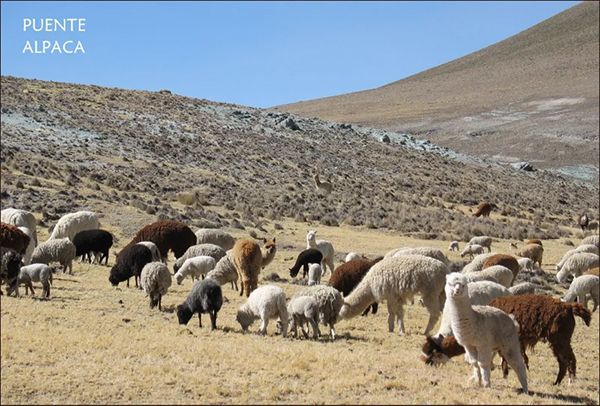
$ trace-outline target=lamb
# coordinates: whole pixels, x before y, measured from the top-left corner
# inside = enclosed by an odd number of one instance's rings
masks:
[[[314,248],[309,248],[304,250],[298,254],[296,261],[293,267],[289,269],[291,277],[295,277],[299,274],[300,267],[303,267],[303,277],[307,277],[309,264],[316,263],[320,264],[323,259],[323,254],[318,249]]]
[[[448,251],[459,251],[459,242],[455,240],[449,243]]]
[[[66,214],[60,218],[54,227],[52,232],[48,240],[67,238],[72,241],[76,234],[81,231],[99,228],[99,223],[96,213],[89,211],[78,211],[78,212]]]
[[[379,257],[374,260],[369,260],[363,259],[345,263],[337,267],[331,276],[328,284],[341,292],[344,297],[348,296],[351,292],[359,283],[371,268],[374,265],[383,259],[383,257]],[[372,313],[376,314],[378,307],[378,303],[374,302],[367,307],[363,313],[363,315],[367,315],[370,309],[372,309]]]
[[[329,326],[332,340],[336,339],[335,325],[338,320],[340,311],[344,302],[341,293],[333,287],[322,285],[313,286],[307,287],[299,291],[294,295],[294,299],[300,297],[308,296],[314,298],[317,303],[320,322]]]
[[[486,258],[483,263],[482,270],[496,265],[500,265],[505,267],[511,270],[513,274],[513,279],[510,283],[516,279],[520,270],[519,264],[516,258],[510,255],[506,254],[495,254]]]
[[[484,247],[480,245],[476,244],[472,244],[470,243],[465,246],[465,247],[461,253],[460,255],[462,259],[465,255],[469,255],[471,260],[472,258],[473,260],[474,254],[478,254],[477,255],[484,253]]]
[[[468,295],[468,287],[466,277],[459,273],[451,273],[446,278],[445,292],[447,299],[446,303],[450,319],[451,327],[457,342],[465,348],[467,361],[473,366],[474,376],[484,387],[490,387],[490,374],[493,352],[498,351],[511,367],[515,370],[524,393],[528,393],[526,366],[521,351],[518,333],[519,325],[512,316],[498,309],[488,306],[471,306]]]
[[[29,228],[21,226],[16,227],[22,232],[27,235],[30,239],[24,254],[23,255],[23,262],[26,266],[27,265],[31,263],[31,257],[36,246],[36,238],[35,233],[30,230]]]
[[[174,273],[177,273],[179,269],[187,259],[192,258],[198,256],[210,256],[217,262],[226,255],[226,251],[218,245],[212,244],[197,244],[192,246],[187,249],[183,256],[179,257],[175,262],[173,267]]]
[[[320,284],[321,276],[322,272],[321,265],[319,264],[310,264],[309,268],[308,277],[308,286],[316,285]]]
[[[276,248],[274,244],[274,239],[262,248],[254,241],[246,239],[237,240],[232,250],[232,260],[236,268],[241,283],[240,296],[246,291],[247,298],[253,290],[257,288],[258,282],[258,277],[261,267],[264,267],[264,264],[270,262],[274,255]]]
[[[33,237],[34,247],[38,244],[37,238],[36,221],[34,215],[30,212],[23,210],[12,208],[7,208],[0,211],[0,220],[5,223],[14,225],[18,227],[24,227],[28,229],[31,233],[30,237]]]
[[[556,265],[556,270],[559,271],[562,267],[569,257],[576,253],[582,252],[587,253],[592,253],[598,255],[599,253],[598,247],[592,244],[583,244],[574,249],[568,251],[563,255],[561,259]]]
[[[311,296],[302,296],[298,297],[293,297],[287,307],[288,315],[290,319],[290,331],[296,339],[297,335],[297,327],[300,326],[305,338],[308,338],[308,334],[304,327],[307,323],[311,326],[313,334],[313,339],[317,339],[320,335],[320,331],[318,326],[319,318],[319,307],[315,298]]]
[[[140,275],[140,284],[142,288],[149,297],[150,310],[158,305],[159,312],[161,309],[161,302],[162,296],[166,294],[172,282],[171,279],[171,275],[166,265],[161,262],[148,262],[143,268]]]
[[[279,287],[272,285],[264,285],[252,291],[248,297],[247,301],[237,310],[236,320],[241,326],[243,331],[247,331],[249,326],[257,319],[261,319],[261,325],[258,331],[261,334],[266,335],[269,319],[279,318],[280,319],[283,338],[287,336],[287,325],[289,318],[286,305],[286,297],[284,291]]]
[[[357,260],[363,258],[365,258],[364,257],[354,252],[349,252],[346,256],[344,260],[344,262],[349,262],[353,260]]]
[[[152,255],[152,261],[155,262],[161,262],[165,263],[167,258],[163,258],[156,244],[150,241],[142,241],[137,243],[138,245],[142,245],[146,247],[151,251]]]
[[[473,237],[468,243],[468,244],[473,245],[479,245],[488,249],[488,252],[492,252],[491,251],[492,238],[488,236],[476,236],[478,237]]]
[[[12,291],[14,291],[18,297],[18,288],[17,286],[19,273],[22,262],[22,257],[18,252],[13,249],[1,246],[0,247],[0,283],[6,283],[7,287],[7,295]]]
[[[490,204],[486,202],[481,202],[483,203],[480,203],[476,210],[476,211],[473,215],[474,217],[478,217],[482,216],[485,217],[489,217],[493,207],[492,204]]]
[[[380,302],[386,299],[389,313],[388,320],[389,331],[393,333],[396,320],[398,321],[400,334],[404,334],[404,314],[403,309],[404,303],[412,299],[415,294],[421,294],[423,302],[430,315],[428,323],[425,329],[425,335],[429,332],[439,317],[443,302],[443,290],[447,268],[443,263],[435,259],[418,255],[408,255],[397,257],[385,258],[371,268],[351,294],[344,299],[344,304],[340,312],[340,317],[345,319],[353,317],[364,311],[367,306],[374,302]]]
[[[111,269],[109,279],[110,283],[114,286],[117,286],[120,282],[127,281],[127,285],[129,288],[129,280],[131,277],[135,277],[136,288],[138,285],[138,279],[144,266],[148,263],[152,262],[152,253],[147,247],[143,245],[134,244],[123,249],[117,258],[117,262]]]
[[[220,247],[225,251],[232,249],[235,243],[235,238],[229,234],[221,230],[217,229],[211,229],[203,228],[199,229],[195,232],[196,240],[196,244],[212,244],[216,245]]]
[[[231,281],[232,289],[238,290],[237,284],[238,276],[237,270],[233,262],[232,257],[232,250],[229,250],[224,257],[219,260],[216,265],[215,268],[206,275],[206,278],[210,278],[214,279],[221,285]]]
[[[599,266],[599,255],[588,253],[575,253],[568,258],[564,263],[560,271],[556,274],[556,278],[559,283],[564,283],[566,280],[569,274],[571,274],[576,277],[582,275],[582,273],[592,268]]]
[[[592,235],[587,237],[586,237],[581,241],[580,245],[589,244],[595,245],[600,248],[600,236],[596,235]]]
[[[117,260],[124,249],[143,241],[149,241],[154,243],[158,248],[160,253],[161,259],[166,260],[169,250],[172,250],[176,258],[181,257],[189,247],[196,244],[196,236],[188,226],[178,221],[166,220],[161,220],[146,226],[139,230],[136,235],[123,249],[117,256]]]
[[[26,252],[30,242],[30,237],[16,226],[9,224],[4,223],[0,223],[0,246],[13,249],[23,256]]]
[[[542,263],[543,254],[544,250],[542,246],[537,244],[528,244],[523,247],[515,251],[515,254],[520,257],[526,257],[531,259],[535,265],[536,261],[541,269]],[[511,249],[514,249],[514,245],[511,245]]]
[[[97,229],[87,230],[78,232],[73,238],[73,243],[76,248],[76,257],[82,257],[83,260],[87,254],[90,263],[92,262],[91,253],[99,253],[99,264],[101,264],[103,259],[105,260],[105,264],[107,265],[109,254],[109,250],[113,244],[113,237],[111,233],[105,230]]]
[[[569,289],[563,299],[564,302],[574,302],[577,298],[577,302],[584,305],[587,310],[587,294],[591,296],[593,303],[593,308],[592,313],[596,310],[600,301],[599,294],[599,282],[600,278],[598,276],[590,275],[582,275],[574,278],[570,285]]]
[[[179,286],[185,278],[190,275],[193,283],[194,278],[198,280],[202,274],[203,280],[207,273],[211,271],[216,265],[214,258],[207,256],[198,256],[187,259],[182,266],[175,275],[175,280]]]
[[[27,289],[30,288],[33,296],[34,292],[31,282],[41,282],[43,289],[42,296],[48,298],[50,295],[50,283],[52,279],[52,268],[45,264],[37,263],[21,267],[19,274],[19,284],[25,283],[26,287],[25,293],[27,294]]]
[[[69,273],[73,275],[72,263],[76,255],[76,248],[69,238],[65,237],[66,238],[54,239],[50,239],[36,247],[33,252],[31,260],[32,264],[39,263],[48,265],[52,262],[59,262],[63,268],[64,274],[69,268]]]
[[[576,359],[571,347],[571,339],[576,323],[573,315],[580,316],[588,327],[591,320],[591,313],[580,304],[564,303],[557,299],[542,295],[503,296],[494,300],[489,304],[514,316],[519,324],[519,339],[524,360],[528,365],[528,358],[525,352],[527,348],[533,348],[540,341],[547,341],[559,363],[559,371],[554,384],[560,384],[568,369],[570,381],[575,378],[576,368]],[[453,336],[447,337],[439,336],[435,338],[428,338],[426,343],[423,347],[423,358],[429,365],[438,360],[459,355],[464,353],[464,348],[459,345]],[[505,377],[509,373],[503,361],[503,372]]]
[[[186,325],[192,317],[194,313],[198,313],[199,327],[202,328],[201,313],[209,313],[211,321],[211,329],[214,330],[218,327],[216,326],[217,314],[221,308],[223,303],[223,299],[221,287],[217,281],[210,278],[208,278],[198,282],[194,285],[192,290],[184,302],[177,306],[177,313],[179,324]]]
[[[324,275],[328,267],[331,274],[334,269],[334,250],[333,246],[330,241],[324,240],[316,240],[316,231],[310,230],[307,234],[306,238],[307,242],[307,248],[315,248],[319,250],[323,255],[323,259],[321,264],[323,271]]]
[[[466,277],[468,282],[472,282],[486,280],[496,282],[501,285],[507,288],[511,286],[513,279],[513,274],[511,270],[501,265],[494,265],[494,266],[486,268],[481,271],[467,274]]]
[[[412,248],[402,248],[393,250],[387,253],[384,258],[391,256],[416,255],[420,255],[436,259],[442,262],[446,265],[450,264],[448,260],[441,250],[435,248],[429,247],[416,247]]]

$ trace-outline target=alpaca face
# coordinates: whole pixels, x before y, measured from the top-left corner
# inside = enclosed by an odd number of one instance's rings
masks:
[[[315,241],[316,239],[316,231],[312,230],[310,230],[307,234],[307,241]]]
[[[441,340],[440,337],[433,337],[427,336],[425,342],[422,347],[422,353],[420,359],[427,365],[438,366],[446,363],[449,361],[449,357],[444,353],[442,348],[440,344]]]
[[[450,274],[446,276],[446,280],[445,291],[447,297],[451,297],[455,298],[462,297],[467,297],[468,293],[467,280],[465,276],[460,273],[455,273]]]

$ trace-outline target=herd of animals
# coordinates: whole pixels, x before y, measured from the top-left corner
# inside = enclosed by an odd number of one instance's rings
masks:
[[[374,260],[349,252],[341,265],[335,268],[333,243],[316,238],[316,231],[310,230],[306,237],[307,248],[298,254],[295,263],[289,271],[291,277],[298,277],[301,269],[303,286],[289,301],[281,287],[269,284],[258,286],[260,272],[272,262],[277,251],[276,240],[238,239],[219,229],[200,229],[195,232],[179,221],[161,220],[143,227],[117,255],[115,264],[111,267],[108,281],[114,286],[132,279],[148,295],[150,307],[161,309],[161,299],[174,281],[180,285],[188,275],[195,282],[187,298],[177,308],[178,323],[186,325],[195,313],[202,328],[201,314],[209,314],[212,329],[217,329],[217,315],[223,304],[222,286],[228,284],[248,299],[237,311],[236,320],[245,332],[254,321],[260,320],[259,332],[265,335],[269,321],[277,318],[277,330],[284,338],[289,334],[298,338],[298,327],[306,339],[321,337],[319,324],[328,325],[332,341],[336,338],[335,323],[340,320],[377,312],[379,303],[386,302],[389,331],[404,334],[404,307],[418,297],[429,314],[421,358],[427,365],[439,365],[462,353],[473,369],[472,379],[489,388],[492,359],[497,352],[502,359],[502,370],[505,378],[511,367],[516,373],[523,392],[528,393],[527,375],[528,359],[526,351],[540,341],[548,341],[560,367],[554,384],[560,384],[567,373],[570,381],[576,376],[576,358],[571,347],[571,339],[575,326],[575,316],[580,317],[588,327],[599,302],[599,235],[591,235],[583,239],[580,245],[567,252],[556,266],[556,280],[562,283],[572,280],[565,296],[559,299],[541,293],[540,286],[530,282],[516,283],[519,273],[542,274],[543,243],[539,240],[527,240],[511,254],[492,252],[493,239],[485,236],[473,237],[461,252],[461,257],[469,256],[471,260],[460,272],[451,272],[451,263],[441,250],[429,247],[397,248]],[[42,296],[48,298],[56,269],[49,264],[59,263],[63,272],[71,273],[74,259],[107,264],[113,241],[112,233],[101,229],[97,214],[88,210],[71,213],[59,218],[47,241],[38,244],[35,217],[25,210],[8,208],[1,211],[0,238],[1,262],[0,277],[8,296],[19,296],[19,285],[34,294],[33,281],[42,285]],[[166,264],[169,250],[176,256],[172,274]],[[480,206],[475,214],[489,215],[489,208]],[[458,240],[449,244],[449,251],[459,250]],[[438,334],[430,334],[441,314]],[[321,278],[329,270],[329,283],[321,284]],[[588,308],[589,298],[593,303],[592,312]]]

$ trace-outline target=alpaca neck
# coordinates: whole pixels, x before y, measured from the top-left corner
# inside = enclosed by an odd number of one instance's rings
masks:
[[[462,344],[467,340],[473,337],[477,337],[482,332],[478,332],[474,322],[475,318],[475,313],[467,295],[462,297],[448,297],[445,306],[448,306],[448,312],[452,330],[459,343]]]
[[[261,247],[262,264],[262,268],[264,268],[269,264],[271,263],[274,258],[276,251],[275,249],[271,250],[270,252],[262,248]]]
[[[341,314],[342,317],[347,319],[360,315],[371,303],[378,302],[375,298],[372,292],[370,285],[363,280],[351,293],[351,294],[344,299],[343,314]]]

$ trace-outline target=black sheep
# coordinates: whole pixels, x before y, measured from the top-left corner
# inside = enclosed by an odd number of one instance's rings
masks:
[[[305,277],[308,273],[309,264],[315,263],[320,264],[324,255],[317,249],[310,248],[303,251],[299,254],[293,267],[289,269],[291,277],[295,277],[299,273],[300,267],[303,267],[303,277]]]
[[[106,266],[108,262],[109,250],[113,244],[113,235],[107,231],[99,229],[94,229],[92,230],[87,230],[81,231],[74,236],[73,243],[76,248],[76,257],[82,256],[82,260],[85,260],[85,256],[88,255],[88,260],[91,264],[92,260],[91,257],[93,253],[102,253],[98,263],[101,264],[104,258]]]
[[[217,313],[220,309],[223,302],[222,291],[218,282],[211,278],[207,278],[195,284],[191,292],[183,303],[177,306],[177,313],[179,324],[187,325],[194,313],[198,312],[199,326],[202,327],[201,318],[201,313],[209,313],[211,321],[212,330],[216,329],[216,323]]]
[[[123,249],[117,259],[117,263],[111,268],[109,280],[113,286],[117,286],[121,282],[127,280],[127,285],[129,288],[129,280],[133,275],[135,278],[136,288],[138,285],[138,279],[144,266],[148,263],[152,261],[152,252],[145,246],[136,244]]]
[[[16,291],[17,280],[21,265],[22,265],[22,258],[20,254],[13,249],[5,247],[0,247],[0,283],[7,283],[7,294],[12,291]],[[0,294],[2,294],[1,290]]]

